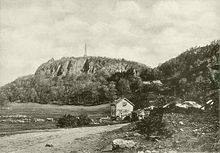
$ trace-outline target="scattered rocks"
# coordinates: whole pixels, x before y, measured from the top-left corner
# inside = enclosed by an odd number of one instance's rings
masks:
[[[101,151],[104,152],[112,151],[113,148],[111,144],[109,145],[108,145]]]
[[[136,137],[138,137],[142,135],[138,133],[137,133],[132,134]]]
[[[76,151],[72,151],[69,153],[79,153]]]
[[[180,125],[184,125],[184,124],[181,120],[179,123]]]
[[[167,153],[177,153],[177,151],[170,151]]]
[[[145,150],[145,153],[151,153],[151,151],[149,150]]]
[[[34,118],[34,122],[45,122],[45,120],[43,119],[38,118]]]
[[[134,145],[138,144],[132,140],[126,140],[120,139],[116,139],[114,140],[113,140],[112,144],[113,150],[115,149],[119,149],[132,148],[136,146]]]
[[[46,118],[47,121],[52,121],[53,123],[54,119],[52,118]]]

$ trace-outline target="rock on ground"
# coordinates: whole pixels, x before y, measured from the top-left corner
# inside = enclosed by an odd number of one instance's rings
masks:
[[[138,144],[132,140],[127,140],[119,139],[115,139],[114,141],[113,139],[112,145],[113,149],[117,149],[132,148],[136,146],[134,145]]]

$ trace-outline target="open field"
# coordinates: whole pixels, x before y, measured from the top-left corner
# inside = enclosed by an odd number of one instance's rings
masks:
[[[26,103],[10,103],[7,108],[1,109],[0,110],[0,135],[3,135],[9,132],[21,131],[25,130],[38,129],[47,129],[56,128],[56,124],[55,120],[65,114],[70,114],[75,115],[81,113],[87,113],[90,117],[95,118],[106,116],[109,114],[109,104],[105,104],[96,106],[74,106],[66,105],[62,106],[46,104]]]

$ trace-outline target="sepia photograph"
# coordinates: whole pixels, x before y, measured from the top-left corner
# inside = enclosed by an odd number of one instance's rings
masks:
[[[0,153],[210,153],[220,153],[220,147],[220,0],[0,0]]]

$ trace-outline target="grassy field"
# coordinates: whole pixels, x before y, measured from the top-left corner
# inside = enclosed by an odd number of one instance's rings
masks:
[[[3,135],[9,132],[13,132],[18,131],[36,129],[47,129],[56,128],[56,120],[60,117],[65,114],[69,114],[76,115],[82,113],[86,113],[92,118],[99,118],[105,116],[107,116],[110,112],[109,104],[100,105],[96,106],[74,106],[66,105],[62,106],[46,104],[26,103],[12,103],[7,106],[9,107],[1,108],[0,111],[0,135]],[[54,121],[47,119],[51,119],[51,117]]]

